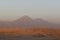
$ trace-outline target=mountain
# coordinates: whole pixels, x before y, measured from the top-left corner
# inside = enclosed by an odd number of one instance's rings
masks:
[[[16,23],[25,22],[31,21],[32,19],[28,16],[24,16],[22,17],[17,20],[15,20]]]
[[[0,21],[0,27],[22,27],[27,28],[38,27],[42,27],[55,28],[60,28],[60,24],[54,24],[44,20],[39,18],[37,19],[33,19],[28,16],[24,16],[20,18],[19,19],[12,22],[2,21]]]

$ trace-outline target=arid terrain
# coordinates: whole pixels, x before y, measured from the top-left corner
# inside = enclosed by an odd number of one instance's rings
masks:
[[[60,24],[54,24],[42,19],[31,19],[31,18],[27,16],[24,16],[14,21],[9,22],[11,21],[7,22],[9,21],[0,21],[0,39],[3,40],[58,40],[60,37]]]
[[[9,34],[22,35],[34,35],[41,34],[51,37],[49,36],[54,37],[60,37],[60,31],[59,33],[60,29],[56,28],[57,29],[49,28],[0,28],[0,34]]]
[[[56,28],[57,29],[47,28],[0,28],[0,39],[4,39],[9,40],[7,39],[12,40],[19,40],[17,39],[21,40],[19,39],[24,40],[24,38],[27,40],[35,40],[33,39],[37,40],[41,40],[40,39],[42,40],[47,39],[45,40],[50,40],[55,39],[56,40],[56,38],[60,38],[60,32],[59,31],[60,29]]]

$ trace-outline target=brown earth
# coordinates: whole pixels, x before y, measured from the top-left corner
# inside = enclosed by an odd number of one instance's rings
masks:
[[[43,34],[50,37],[60,37],[60,28],[0,28],[0,34],[9,34],[22,35],[32,35]]]

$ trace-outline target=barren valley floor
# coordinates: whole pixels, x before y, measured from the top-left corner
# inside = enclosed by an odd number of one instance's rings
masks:
[[[57,29],[52,29],[48,28],[50,29],[46,28],[0,28],[0,40],[60,40],[60,29],[58,28],[59,29],[55,28]]]
[[[26,36],[21,36],[9,35],[0,35],[0,40],[60,40],[60,38],[55,38],[43,37],[38,37],[28,36],[24,35]]]

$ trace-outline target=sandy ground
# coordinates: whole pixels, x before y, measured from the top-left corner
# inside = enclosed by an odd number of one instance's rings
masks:
[[[0,40],[60,40],[59,38],[53,38],[43,37],[39,37],[27,36],[29,35],[22,36],[10,35],[0,35]]]

